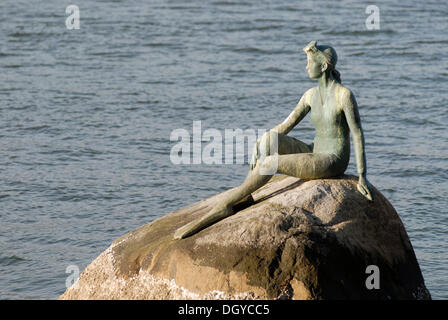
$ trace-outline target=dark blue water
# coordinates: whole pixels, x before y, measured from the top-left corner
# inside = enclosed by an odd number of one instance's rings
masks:
[[[67,265],[77,265],[82,270],[116,238],[164,214],[237,185],[244,179],[249,165],[237,164],[207,165],[173,165],[170,160],[170,132],[181,127],[192,132],[193,121],[202,120],[202,129],[268,129],[283,121],[306,90],[315,85],[305,72],[306,56],[301,50],[310,40],[333,45],[339,54],[338,66],[344,84],[354,92],[358,101],[366,139],[368,178],[391,202],[401,216],[413,245],[428,288],[435,299],[448,299],[448,232],[447,185],[448,59],[448,9],[444,1],[377,2],[380,12],[380,30],[366,30],[366,7],[373,3],[362,1],[187,1],[55,1],[31,1],[1,0],[0,5],[0,258],[0,299],[53,299],[65,291]],[[71,4],[79,5],[81,28],[77,30],[67,30],[65,8]],[[309,143],[314,136],[309,116],[289,134]],[[353,154],[348,173],[356,174]]]

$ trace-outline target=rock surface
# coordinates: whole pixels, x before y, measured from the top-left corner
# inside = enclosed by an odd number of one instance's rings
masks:
[[[352,176],[308,181],[283,176],[274,178],[265,186],[252,195],[254,202],[239,205],[239,212],[188,238],[181,240],[172,240],[173,232],[179,227],[206,213],[223,194],[217,195],[166,215],[123,236],[115,241],[85,269],[77,282],[62,295],[60,299],[303,299],[430,299],[416,257],[401,220],[392,206],[382,194],[375,189],[375,202],[369,202],[356,191],[357,178]],[[374,264],[380,269],[380,289],[366,289],[366,267]]]

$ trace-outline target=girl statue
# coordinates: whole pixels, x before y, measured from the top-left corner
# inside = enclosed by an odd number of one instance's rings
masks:
[[[307,55],[307,70],[310,78],[317,79],[318,85],[305,92],[295,108],[285,120],[263,135],[254,146],[249,172],[244,182],[238,187],[227,192],[222,200],[206,214],[202,217],[187,224],[175,231],[174,238],[179,239],[187,237],[233,214],[232,207],[268,182],[275,173],[306,179],[328,178],[342,175],[348,166],[350,155],[350,147],[349,132],[352,134],[359,180],[357,186],[359,193],[372,202],[372,188],[366,177],[366,164],[363,132],[361,126],[357,103],[352,92],[341,84],[340,74],[335,68],[337,61],[337,53],[332,47],[323,45],[317,46],[317,41],[312,41],[303,49]],[[309,113],[316,132],[314,143],[308,144],[286,135]],[[272,146],[278,154],[272,155]]]

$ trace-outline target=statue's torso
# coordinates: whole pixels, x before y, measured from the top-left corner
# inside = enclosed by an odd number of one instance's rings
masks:
[[[322,102],[319,93],[318,87],[314,88],[310,103],[311,107],[311,119],[316,131],[316,135],[314,141],[314,153],[332,153],[343,159],[348,160],[350,152],[349,127],[346,121],[341,103],[340,94],[343,88],[340,84],[336,84],[329,90],[328,94],[322,93]]]

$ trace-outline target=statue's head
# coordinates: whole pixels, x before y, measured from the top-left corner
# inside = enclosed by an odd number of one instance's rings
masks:
[[[341,82],[339,73],[335,68],[337,61],[337,55],[335,50],[330,46],[325,45],[321,45],[317,46],[317,41],[311,41],[303,50],[306,52],[308,61],[307,66],[307,70],[309,74],[310,78],[319,78],[324,73],[328,73],[331,78],[338,82]]]

